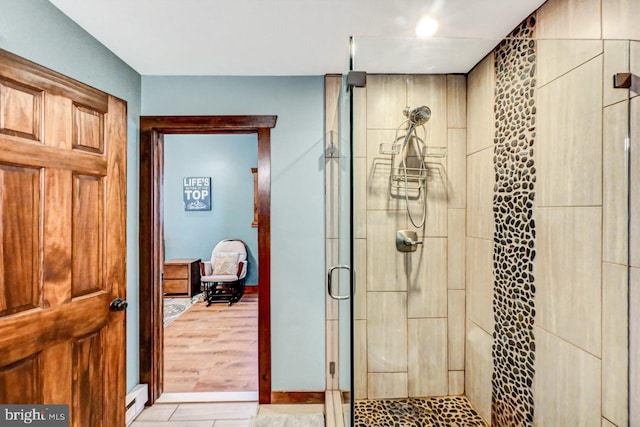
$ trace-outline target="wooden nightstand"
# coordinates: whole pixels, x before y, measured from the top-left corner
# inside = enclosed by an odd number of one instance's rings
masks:
[[[165,261],[163,275],[163,294],[171,294],[175,296],[180,296],[191,297],[200,292],[200,259],[174,259]]]

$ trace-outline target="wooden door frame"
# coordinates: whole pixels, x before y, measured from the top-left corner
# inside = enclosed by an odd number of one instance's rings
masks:
[[[139,316],[140,338],[139,346],[140,368],[140,383],[149,385],[149,405],[153,404],[160,396],[163,390],[163,303],[161,277],[163,259],[162,246],[163,227],[162,206],[162,185],[164,173],[163,152],[165,134],[257,134],[258,142],[258,290],[259,294],[258,315],[258,373],[259,403],[268,404],[271,400],[270,276],[270,130],[275,127],[277,116],[140,116],[139,248],[139,293],[140,309]]]

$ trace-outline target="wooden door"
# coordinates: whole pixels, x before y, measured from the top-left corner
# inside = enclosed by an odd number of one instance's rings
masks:
[[[0,403],[23,404],[69,404],[72,427],[125,426],[125,312],[108,309],[112,300],[125,295],[126,213],[126,106],[125,102],[8,53],[0,51]]]

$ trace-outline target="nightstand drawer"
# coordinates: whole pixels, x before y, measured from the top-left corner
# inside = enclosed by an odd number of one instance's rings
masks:
[[[200,259],[174,259],[165,261],[163,271],[163,294],[170,294],[175,296],[180,295],[187,297],[191,297],[200,292]]]
[[[186,279],[164,279],[164,287],[163,292],[167,294],[187,294],[189,290],[189,281]]]
[[[169,264],[165,264],[164,269],[164,280],[171,279],[189,279],[190,265],[186,264],[175,264],[173,265]]]

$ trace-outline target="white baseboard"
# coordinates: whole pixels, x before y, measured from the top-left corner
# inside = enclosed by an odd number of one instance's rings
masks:
[[[139,384],[130,391],[126,396],[126,424],[128,427],[143,410],[148,399],[148,384]]]

